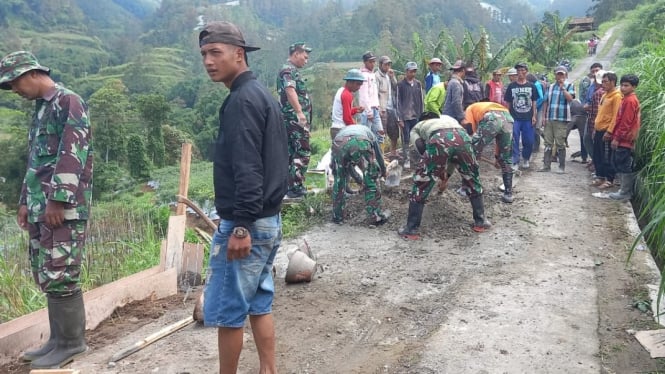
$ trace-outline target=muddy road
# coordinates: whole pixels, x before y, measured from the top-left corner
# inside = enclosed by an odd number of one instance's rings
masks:
[[[394,212],[389,224],[371,229],[363,224],[362,198],[356,195],[348,206],[352,214],[345,225],[326,224],[314,228],[304,235],[323,268],[309,284],[285,285],[286,255],[281,251],[278,257],[274,313],[276,322],[278,369],[283,373],[628,373],[665,370],[664,361],[652,360],[628,331],[657,327],[650,313],[643,313],[632,306],[635,300],[648,297],[647,283],[659,283],[647,251],[638,252],[626,265],[627,250],[635,235],[629,230],[631,211],[629,204],[593,198],[590,175],[583,164],[568,162],[565,175],[535,172],[543,154],[535,152],[531,169],[523,172],[514,190],[514,204],[500,203],[500,173],[488,164],[481,165],[487,215],[494,228],[480,235],[471,231],[471,205],[454,191],[460,184],[457,174],[450,181],[448,190],[441,194],[433,194],[424,212],[421,241],[404,241],[395,231],[406,220],[408,182],[384,194],[384,204]],[[171,323],[192,314],[193,298],[182,294],[165,300],[149,301],[124,307],[89,336],[93,350],[70,366],[84,373],[214,373],[218,371],[216,331],[192,325],[130,356],[110,368],[106,362],[111,355]],[[247,326],[239,373],[256,373],[259,365],[250,330]],[[580,62],[571,75],[575,78],[588,71],[591,59]],[[577,132],[571,133],[569,155],[580,148]],[[28,373],[27,367],[11,364],[7,370]],[[599,59],[609,66],[612,54]],[[302,238],[284,243],[297,245]]]

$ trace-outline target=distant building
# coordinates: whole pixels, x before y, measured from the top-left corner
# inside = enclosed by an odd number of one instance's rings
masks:
[[[572,18],[568,25],[569,29],[577,28],[578,31],[586,31],[595,30],[596,28],[594,24],[594,18],[592,17],[579,17],[575,18]]]

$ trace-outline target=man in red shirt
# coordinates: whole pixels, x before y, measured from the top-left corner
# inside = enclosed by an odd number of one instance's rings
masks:
[[[330,131],[331,138],[334,142],[335,137],[339,131],[347,125],[351,125],[356,123],[354,117],[357,114],[363,112],[364,108],[360,106],[354,107],[353,102],[354,98],[353,93],[357,92],[364,82],[364,78],[359,69],[350,69],[344,78],[345,82],[344,86],[339,88],[334,98],[332,110],[332,123]]]
[[[609,194],[610,198],[616,200],[626,200],[631,198],[633,193],[633,187],[637,173],[633,169],[633,154],[641,123],[640,104],[635,92],[635,90],[639,83],[639,78],[633,74],[628,74],[621,77],[620,82],[620,88],[621,92],[624,96],[618,111],[616,122],[612,136],[611,147],[614,151],[612,161],[615,169],[621,180],[621,187],[619,191]]]

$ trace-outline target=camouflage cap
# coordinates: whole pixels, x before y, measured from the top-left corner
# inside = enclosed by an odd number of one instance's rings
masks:
[[[0,62],[0,89],[7,90],[11,89],[11,82],[25,73],[32,70],[41,70],[49,74],[51,70],[47,67],[41,65],[33,54],[27,51],[17,51],[5,56]]]

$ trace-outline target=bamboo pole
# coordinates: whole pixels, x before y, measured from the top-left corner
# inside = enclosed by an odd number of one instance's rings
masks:
[[[191,161],[191,151],[192,145],[189,143],[183,143],[182,146],[181,156],[180,171],[179,190],[178,194],[185,197],[188,195],[188,191],[190,175]],[[182,203],[178,203],[176,210],[176,215],[181,215],[185,214],[186,206]]]

